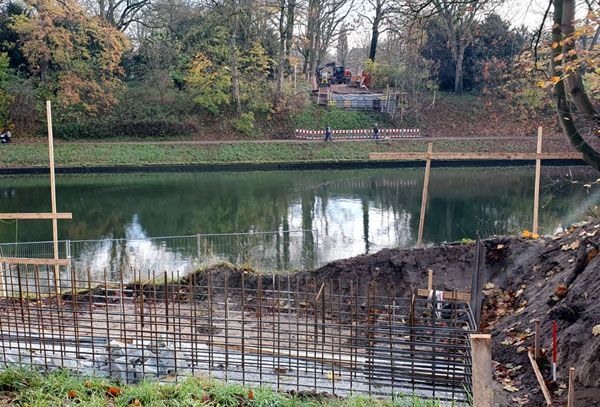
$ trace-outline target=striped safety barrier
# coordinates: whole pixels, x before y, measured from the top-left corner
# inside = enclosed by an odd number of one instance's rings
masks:
[[[405,129],[380,129],[380,139],[389,139],[412,138],[421,137],[420,129],[416,128],[409,128]],[[332,130],[331,132],[332,138],[341,139],[371,139],[373,135],[373,129],[356,129],[354,130]],[[295,129],[295,139],[312,140],[323,139],[325,134],[325,130],[317,130]]]

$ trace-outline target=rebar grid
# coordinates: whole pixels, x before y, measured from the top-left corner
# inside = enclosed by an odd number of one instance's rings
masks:
[[[123,269],[117,279],[108,279],[108,273],[71,272],[68,280],[54,281],[54,275],[48,266],[4,265],[0,281],[0,361],[4,365],[13,364],[34,366],[47,370],[66,368],[78,373],[111,376],[124,382],[136,382],[146,378],[173,380],[185,375],[200,375],[247,384],[266,384],[285,391],[309,390],[344,395],[352,393],[388,396],[404,393],[447,400],[466,400],[471,387],[471,359],[469,337],[475,326],[469,305],[456,300],[432,301],[414,297],[398,298],[393,284],[360,283],[355,281],[307,279],[292,275],[262,275],[239,273],[198,273],[182,277],[172,272],[142,274],[140,270],[130,270],[133,280],[125,283]],[[101,279],[91,277],[103,274]]]

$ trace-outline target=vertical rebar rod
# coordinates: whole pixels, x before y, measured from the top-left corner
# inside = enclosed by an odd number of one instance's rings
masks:
[[[153,312],[154,316],[153,319],[152,330],[154,333],[154,340],[155,340],[154,344],[157,356],[158,356],[159,342],[158,314],[157,308],[158,306],[157,290],[156,271],[155,269],[152,270],[153,292]],[[156,366],[155,366],[157,374],[158,375],[160,371],[159,359],[158,357],[155,358]]]
[[[371,306],[371,298],[370,294],[371,290],[370,287],[371,287],[370,283],[367,283],[366,290],[367,303],[365,319],[366,333],[365,337],[366,341],[366,353],[367,357],[366,357],[368,385],[368,389],[369,397],[371,394],[371,366],[370,343],[370,324],[371,320],[370,316]]]
[[[411,368],[411,373],[410,375],[411,379],[411,383],[412,395],[415,391],[415,373],[414,369],[415,365],[414,361],[415,345],[414,327],[415,325],[415,298],[414,287],[412,284],[410,287],[410,312],[409,316],[410,334],[410,346]]]
[[[108,370],[109,374],[112,374],[112,359],[110,354],[111,352],[111,336],[110,334],[111,332],[109,324],[109,304],[108,300],[109,298],[108,285],[107,270],[108,269],[104,268],[104,274],[103,272],[105,293],[104,297],[105,301],[105,315],[106,331],[108,350]]]
[[[47,341],[46,340],[46,324],[44,323],[44,319],[42,311],[42,297],[40,284],[39,269],[38,265],[34,265],[35,293],[36,298],[37,302],[37,308],[38,331],[40,335],[43,345],[44,365],[45,371],[48,371]],[[2,330],[1,325],[0,326],[0,330]]]
[[[262,328],[263,330],[262,321],[262,281],[263,275],[259,273],[258,278],[258,310],[257,314],[258,320],[258,352],[257,356],[258,360],[259,378],[260,383],[264,382],[263,381],[262,356]]]
[[[163,276],[164,274],[164,295],[165,317],[165,322],[166,338],[168,338],[168,336],[170,329],[170,321],[169,314],[170,316],[169,307],[169,291],[168,276],[168,272],[169,271],[165,270]]]
[[[225,339],[224,337],[225,345],[225,381],[229,380],[228,379],[229,363],[229,305],[229,271],[225,271],[224,294],[225,296],[224,301],[225,323]]]
[[[173,308],[173,317],[176,318],[173,322],[174,328],[173,341],[174,341],[174,352],[175,374],[176,382],[178,379],[178,358],[181,353],[182,345],[182,322],[181,305],[182,301],[181,296],[181,281],[179,271],[178,269],[177,271],[176,277],[177,285],[176,291],[174,291]],[[172,279],[173,281],[173,271],[171,271]],[[175,303],[177,306],[177,313],[175,307]],[[178,329],[174,329],[176,325]]]
[[[317,369],[316,360],[318,341],[318,299],[316,286],[316,282],[313,278],[313,285],[312,283],[314,295],[313,304],[314,302],[313,309],[314,329],[313,350],[314,357],[315,363],[313,366],[314,384],[314,388],[318,393],[317,382]]]
[[[436,355],[435,357],[436,349],[436,336],[437,328],[436,330],[437,320],[436,322],[437,314],[437,309],[438,305],[437,298],[437,289],[434,285],[433,289],[432,304],[432,327],[431,331],[432,335],[432,349],[431,347],[432,371],[432,398],[435,399],[436,395],[436,379],[435,381],[436,373]]]
[[[208,296],[209,316],[208,314],[209,321],[209,325],[208,329],[209,335],[209,378],[212,371],[214,358],[213,351],[214,350],[213,345],[213,327],[214,329],[213,320],[213,304],[212,273],[211,269],[208,274],[208,286],[207,288],[208,292]]]
[[[392,322],[392,302],[391,298],[392,296],[392,292],[391,285],[387,283],[386,289],[387,287],[387,300],[388,316],[389,338],[389,353],[390,375],[392,391],[392,397],[394,397],[394,389],[395,385],[394,380],[394,358],[393,345]]]
[[[332,328],[331,333],[331,357],[332,379],[332,394],[336,395],[335,394],[336,371],[335,366],[335,359],[334,336],[334,328]],[[334,301],[333,280],[331,279],[329,280],[330,294],[330,324],[334,324]]]
[[[75,337],[76,357],[80,358],[80,343],[79,320],[78,316],[79,312],[78,301],[79,293],[77,289],[77,281],[75,269],[70,267],[68,269],[71,275],[72,287],[73,302],[72,303],[73,315],[74,331]]]
[[[31,307],[29,287],[29,266],[26,266],[25,273],[25,285],[26,293],[25,297],[26,301],[27,317],[27,325],[29,341],[29,348],[30,352],[33,352],[32,329]],[[40,339],[38,335],[38,343]],[[33,359],[32,362],[33,365]]]
[[[245,349],[245,339],[246,335],[245,328],[245,315],[246,311],[245,304],[245,273],[242,269],[241,276],[241,355],[242,377],[242,385],[246,385],[246,378]]]
[[[91,280],[91,272],[90,267],[87,267],[86,272],[87,281],[88,297],[88,309],[90,324],[90,335],[92,339],[91,344],[92,359],[92,363],[95,371],[96,363],[96,353],[95,344],[94,323],[93,302],[93,298]]]
[[[190,274],[189,282],[190,286],[189,290],[190,292],[190,297],[191,305],[190,303],[191,321],[191,332],[190,336],[192,355],[192,376],[196,375],[195,371],[198,360],[198,340],[197,336],[198,332],[197,322],[198,318],[197,303],[197,294],[196,290],[197,284],[197,274],[198,273],[194,272]]]
[[[351,279],[350,284],[350,288],[349,311],[349,315],[350,323],[349,321],[350,333],[350,338],[349,342],[350,346],[350,389],[353,389],[353,378],[355,371],[356,366],[354,365],[353,355],[355,351],[354,319],[354,283]]]
[[[130,373],[128,360],[129,356],[128,348],[127,343],[127,333],[125,315],[125,303],[124,280],[124,270],[121,266],[119,272],[120,297],[121,315],[120,314],[121,326],[121,339],[123,343],[124,347],[125,359],[125,375],[126,379],[125,382],[129,384],[129,373]]]
[[[300,327],[299,329],[300,321],[299,323],[300,315],[300,278],[297,274],[296,279],[296,316],[295,314],[296,322],[296,341],[295,345],[296,353],[296,391],[298,392],[300,388],[299,370],[300,368],[299,362],[300,340]],[[292,346],[291,342],[289,346]],[[290,307],[291,309],[291,302]]]
[[[277,277],[277,296],[276,300],[277,320],[277,373],[277,388],[280,388],[280,383],[281,361],[281,298],[281,277],[279,274]]]

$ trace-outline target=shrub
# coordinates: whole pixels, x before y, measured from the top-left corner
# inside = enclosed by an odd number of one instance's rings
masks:
[[[236,130],[242,133],[247,136],[253,136],[255,129],[254,123],[255,125],[255,118],[253,112],[249,112],[241,115],[238,119],[234,121],[233,126]]]

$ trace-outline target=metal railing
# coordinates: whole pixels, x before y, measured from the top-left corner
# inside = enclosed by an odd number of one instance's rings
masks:
[[[263,385],[286,391],[308,390],[343,395],[355,393],[391,397],[401,393],[436,399],[466,402],[471,388],[471,355],[469,335],[476,330],[469,304],[456,300],[442,301],[400,297],[393,283],[313,279],[300,274],[273,275],[251,274],[241,271],[199,272],[183,277],[175,273],[135,273],[131,282],[125,282],[123,271],[111,280],[106,272],[98,279],[88,272],[81,279],[75,270],[56,281],[49,266],[5,265],[1,281],[0,316],[0,365],[26,365],[48,370],[67,368],[79,374],[109,376],[128,383],[148,379],[203,374],[210,377],[246,385]]]
[[[290,231],[258,232],[219,234],[203,234],[135,239],[65,240],[59,241],[59,258],[71,258],[71,267],[82,272],[90,268],[95,276],[106,268],[113,275],[122,269],[138,268],[147,271],[176,270],[185,273],[222,262],[227,262],[240,266],[246,265],[258,270],[268,271],[316,268],[319,264],[319,237],[316,231],[304,230]],[[21,258],[53,258],[53,242],[40,242],[0,243],[0,257]]]

